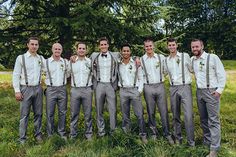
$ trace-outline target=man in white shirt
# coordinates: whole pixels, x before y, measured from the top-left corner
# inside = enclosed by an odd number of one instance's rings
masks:
[[[152,138],[155,140],[158,133],[157,131],[155,118],[156,102],[161,118],[161,119],[163,130],[164,135],[167,139],[170,144],[174,144],[174,142],[170,134],[169,129],[169,125],[168,114],[167,105],[166,94],[164,84],[164,75],[163,70],[165,58],[162,54],[158,54],[154,53],[154,43],[152,39],[146,39],[144,42],[144,48],[146,52],[142,57],[141,59],[141,63],[144,73],[144,97],[147,105],[148,117],[148,121],[149,127],[151,130]]]
[[[19,140],[21,144],[24,144],[27,138],[26,136],[27,132],[27,128],[30,111],[31,105],[33,110],[34,116],[34,127],[35,131],[34,136],[38,142],[42,142],[42,135],[41,131],[42,121],[42,106],[43,94],[41,84],[41,73],[43,66],[44,58],[36,53],[39,47],[39,39],[36,37],[30,37],[27,42],[28,51],[22,55],[19,55],[16,60],[13,73],[13,85],[15,92],[15,97],[17,101],[20,101],[20,119],[19,130],[20,136]]]
[[[191,84],[192,80],[190,70],[191,72],[191,61],[189,55],[186,53],[181,53],[177,51],[177,46],[178,48],[177,41],[173,38],[169,38],[167,41],[167,47],[170,53],[170,54],[165,60],[165,70],[168,74],[169,75],[170,87],[170,96],[171,108],[173,116],[173,121],[174,131],[175,141],[177,144],[181,144],[182,142],[181,125],[181,117],[180,119],[181,111],[181,104],[182,104],[184,112],[184,120],[187,137],[187,141],[189,146],[195,146],[194,137],[194,131],[193,112],[192,91]]]
[[[109,46],[108,39],[106,38],[101,38],[99,41],[99,46],[100,52],[96,52],[92,53],[90,57],[92,61],[93,81],[93,87],[95,91],[95,98],[96,108],[97,118],[96,116],[98,131],[98,136],[102,137],[106,134],[105,129],[105,122],[103,117],[103,113],[105,101],[107,102],[108,112],[109,110],[110,124],[110,133],[112,134],[114,131],[116,127],[116,94],[115,92],[117,88],[118,79],[117,73],[118,65],[118,61],[120,57],[120,53],[118,52],[111,52],[108,50]]]
[[[45,67],[46,74],[46,78],[45,82],[47,86],[46,93],[45,91],[46,99],[46,105],[47,127],[47,132],[49,137],[53,135],[54,131],[54,118],[55,108],[57,104],[58,106],[58,125],[57,129],[58,133],[62,138],[66,140],[66,123],[67,101],[67,93],[66,89],[68,65],[68,61],[67,60],[62,58],[61,56],[63,49],[61,44],[59,43],[54,43],[52,47],[52,56],[46,60],[46,69]]]
[[[191,49],[194,56],[190,59],[192,59],[192,65],[196,80],[197,90],[196,97],[197,95],[197,103],[200,115],[201,125],[203,132],[203,143],[210,146],[210,154],[206,157],[216,157],[218,151],[220,147],[221,134],[220,123],[220,118],[219,114],[220,108],[220,97],[222,93],[226,83],[226,74],[222,63],[217,55],[207,53],[203,50],[204,48],[203,42],[199,39],[195,39],[191,41]]]
[[[118,85],[120,88],[120,100],[122,115],[122,129],[126,132],[130,132],[131,123],[130,118],[130,111],[131,103],[133,106],[134,114],[135,114],[138,120],[139,130],[139,134],[143,143],[147,143],[146,135],[145,122],[143,116],[143,108],[141,100],[141,94],[143,90],[143,75],[141,67],[136,66],[136,64],[134,60],[129,56],[131,56],[131,52],[130,45],[126,44],[122,46],[121,55],[122,53],[122,60],[119,64],[118,75],[119,73],[119,80]]]
[[[71,99],[70,97],[71,105],[71,115],[70,132],[70,136],[73,140],[77,135],[78,121],[80,110],[81,104],[83,107],[85,123],[85,136],[87,140],[91,140],[92,138],[92,114],[91,116],[92,108],[92,98],[93,94],[92,85],[92,70],[91,61],[90,59],[86,57],[87,52],[86,49],[86,44],[82,42],[79,42],[76,47],[77,48],[77,52],[78,58],[74,63],[70,62],[71,84]]]

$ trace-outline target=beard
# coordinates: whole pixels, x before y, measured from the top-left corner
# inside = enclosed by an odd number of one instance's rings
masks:
[[[194,53],[194,56],[199,57],[202,53],[202,51],[201,50],[198,50],[194,51],[193,55]]]

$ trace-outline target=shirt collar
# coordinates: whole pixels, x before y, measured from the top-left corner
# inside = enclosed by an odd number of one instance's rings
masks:
[[[134,62],[134,61],[131,56],[129,62],[127,65],[130,64],[133,64]],[[124,65],[126,65],[126,64],[123,63],[123,60],[122,63]]]
[[[52,56],[49,58],[49,62],[51,62],[55,61]],[[59,60],[61,62],[63,62],[63,58],[61,56]]]
[[[171,58],[175,58],[176,57],[180,58],[181,56],[180,52],[178,51],[177,51],[175,56],[173,57],[171,57],[171,55],[168,56],[169,61]]]
[[[26,56],[27,58],[33,56],[28,50],[26,53]],[[40,57],[37,53],[35,56],[39,58]]]
[[[207,54],[204,50],[203,52],[199,58],[198,59],[195,55],[194,58],[194,60],[201,59],[205,59],[203,60],[207,59],[208,52]]]
[[[144,57],[143,55],[145,61],[146,60],[149,58],[157,58],[158,57],[156,53],[153,53],[155,54],[151,57],[147,57],[149,56],[145,53]]]

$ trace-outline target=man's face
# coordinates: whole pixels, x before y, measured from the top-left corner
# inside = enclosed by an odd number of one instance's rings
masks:
[[[107,41],[106,40],[102,40],[101,42],[100,40],[99,47],[99,48],[102,53],[106,53],[108,51],[109,45]]]
[[[144,43],[144,47],[145,51],[147,54],[151,54],[154,53],[154,46],[153,41],[147,41],[145,42]]]
[[[122,49],[122,55],[124,59],[126,59],[130,58],[131,52],[130,48],[128,46],[124,46]]]
[[[200,56],[201,55],[203,50],[203,46],[201,42],[199,41],[195,41],[191,42],[191,50],[194,56]]]
[[[37,53],[39,46],[38,40],[31,40],[27,43],[28,51],[32,53]]]
[[[176,53],[177,51],[177,47],[178,47],[175,41],[171,42],[168,42],[168,43],[167,47],[170,53]]]
[[[53,56],[56,57],[60,57],[63,50],[62,49],[62,45],[58,43],[54,43],[56,44],[53,44],[52,48]]]
[[[79,44],[77,48],[77,53],[79,57],[84,57],[86,54],[86,45],[84,44]]]

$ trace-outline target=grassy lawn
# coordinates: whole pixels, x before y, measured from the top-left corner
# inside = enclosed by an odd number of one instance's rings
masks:
[[[28,142],[23,146],[18,144],[17,139],[18,141],[19,111],[19,103],[14,100],[14,92],[11,85],[11,74],[1,74],[0,77],[0,143],[0,156],[5,157],[24,157],[22,156],[31,157],[46,157],[50,156],[57,157],[93,157],[100,156],[105,157],[109,156],[116,157],[114,156],[127,157],[135,156],[172,157],[205,157],[209,152],[208,148],[202,145],[202,131],[200,127],[200,121],[196,103],[195,92],[195,85],[193,82],[194,106],[194,114],[195,132],[196,148],[190,148],[186,146],[186,136],[183,128],[184,145],[178,146],[170,146],[161,135],[156,141],[149,140],[148,144],[144,145],[138,138],[138,129],[136,119],[132,111],[132,134],[124,134],[121,129],[121,117],[119,101],[117,105],[118,113],[117,117],[118,129],[112,137],[108,135],[103,138],[99,138],[95,135],[97,131],[95,121],[95,107],[93,103],[93,118],[94,136],[93,141],[88,142],[83,138],[84,128],[84,123],[83,114],[80,115],[79,126],[79,136],[75,141],[69,140],[65,141],[61,139],[56,135],[49,139],[47,139],[46,128],[46,119],[45,104],[44,102],[43,125],[42,129],[45,141],[41,144],[37,144],[33,137],[33,114],[30,115],[28,130]],[[221,107],[222,141],[222,147],[219,153],[219,157],[236,157],[236,78],[236,73],[227,74],[227,84],[221,99]],[[224,61],[227,70],[236,70],[235,61]],[[70,110],[68,103],[67,122],[67,132],[69,132]],[[159,132],[161,132],[160,115],[156,114],[157,124]],[[109,126],[109,118],[107,111],[105,111],[104,116],[105,117],[107,130]],[[147,120],[147,112],[146,107],[144,107],[145,122]],[[173,118],[169,107],[169,118]],[[168,90],[168,83],[166,83],[167,92]],[[55,119],[57,123],[57,113]],[[145,102],[143,100],[143,105],[145,106]],[[168,108],[170,105],[168,101]]]

